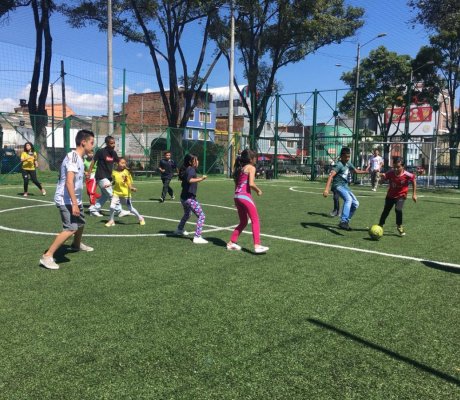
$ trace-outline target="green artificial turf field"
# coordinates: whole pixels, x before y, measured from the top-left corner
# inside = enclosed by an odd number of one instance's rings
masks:
[[[87,217],[84,242],[96,249],[91,253],[72,253],[66,246],[55,256],[62,269],[53,272],[39,267],[39,258],[61,228],[58,210],[53,206],[54,184],[45,185],[49,193],[43,198],[34,186],[28,199],[21,197],[21,185],[0,185],[1,290],[0,295],[0,398],[11,399],[346,399],[460,399],[460,251],[460,192],[420,192],[417,204],[408,199],[403,211],[407,236],[398,237],[393,212],[389,215],[382,240],[370,241],[366,228],[377,223],[383,207],[385,188],[373,193],[369,187],[351,186],[361,203],[348,232],[337,229],[338,218],[329,217],[333,198],[322,198],[323,183],[296,181],[257,181],[265,194],[256,199],[261,219],[262,243],[271,249],[266,255],[253,254],[250,230],[240,238],[241,252],[228,252],[224,246],[237,220],[232,198],[233,184],[230,180],[212,178],[199,184],[198,197],[206,214],[204,237],[211,243],[195,246],[190,239],[170,236],[183,212],[178,200],[158,203],[161,186],[159,179],[138,181],[133,203],[146,218],[146,226],[140,227],[134,217],[119,218],[115,227],[105,228],[106,218]],[[185,229],[193,232],[195,217]]]

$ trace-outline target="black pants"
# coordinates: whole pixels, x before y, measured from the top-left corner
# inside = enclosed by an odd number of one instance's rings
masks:
[[[332,210],[339,212],[340,210],[340,198],[339,193],[338,191],[333,189],[332,191],[333,193],[333,199],[334,209]]]
[[[28,193],[28,187],[29,179],[40,189],[38,190],[42,190],[42,186],[38,180],[36,174],[36,170],[24,170],[23,168],[22,172],[22,176],[24,183],[24,193]]]
[[[403,210],[404,203],[406,199],[405,197],[397,198],[388,198],[388,196],[385,200],[385,205],[382,213],[380,219],[379,226],[383,226],[393,206],[395,206],[396,222],[397,226],[402,225],[403,221],[402,208]]]
[[[172,188],[168,185],[170,185],[171,177],[162,177],[161,179],[163,183],[163,188],[161,196],[162,199],[165,199],[167,192],[172,198],[174,194],[174,193]]]

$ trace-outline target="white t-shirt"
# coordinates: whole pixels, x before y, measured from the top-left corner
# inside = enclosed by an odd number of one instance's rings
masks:
[[[383,158],[380,156],[371,156],[369,159],[369,163],[371,171],[380,171],[381,167],[381,165],[383,162]]]
[[[78,205],[82,205],[82,197],[84,177],[84,168],[83,159],[73,150],[67,154],[62,163],[59,180],[54,198],[56,205],[70,205],[72,204],[66,185],[66,180],[67,172],[74,172],[74,183],[75,195],[77,199]]]

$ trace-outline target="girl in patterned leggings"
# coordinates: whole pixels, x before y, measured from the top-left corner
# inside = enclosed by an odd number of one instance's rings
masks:
[[[227,250],[241,250],[241,246],[237,244],[238,238],[248,224],[248,216],[252,222],[252,229],[255,253],[266,253],[270,248],[260,245],[260,224],[257,209],[251,195],[251,189],[255,191],[259,197],[263,193],[255,184],[255,174],[256,170],[255,166],[257,158],[255,152],[246,149],[242,152],[240,157],[236,161],[234,170],[235,190],[234,199],[238,212],[240,223],[235,229],[227,245]]]
[[[208,176],[197,177],[196,170],[199,164],[198,159],[195,155],[187,154],[184,159],[183,165],[179,171],[179,178],[182,182],[181,202],[184,210],[184,214],[179,224],[177,230],[174,232],[176,235],[185,236],[189,234],[184,230],[185,224],[188,220],[193,212],[198,218],[193,243],[198,244],[205,244],[209,242],[202,237],[201,234],[205,219],[205,215],[201,207],[200,203],[196,200],[196,196],[198,183],[204,181]]]

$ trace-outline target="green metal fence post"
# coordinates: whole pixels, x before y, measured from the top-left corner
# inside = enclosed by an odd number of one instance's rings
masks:
[[[126,128],[125,107],[125,101],[126,73],[126,69],[123,69],[123,85],[122,106],[122,115],[121,136],[121,149],[122,157],[125,157],[126,135]]]
[[[207,129],[208,109],[208,84],[206,85],[205,102],[205,111],[204,132],[204,136],[203,153],[204,151],[203,158],[203,174],[206,174],[206,170],[207,152]]]
[[[311,143],[311,181],[314,181],[316,178],[316,166],[315,162],[316,154],[316,145],[317,117],[317,108],[318,92],[315,88],[315,90],[313,94],[313,118],[312,122]]]
[[[275,116],[275,135],[274,160],[274,178],[277,179],[278,177],[278,138],[279,140],[278,132],[279,112],[279,94],[276,94],[275,99],[275,109],[276,107]]]
[[[407,95],[405,113],[405,120],[403,140],[403,155],[404,165],[407,165],[408,146],[409,134],[410,115],[412,84],[412,70],[411,73],[411,78],[407,85]]]
[[[355,111],[354,128],[353,139],[353,165],[358,168],[358,162],[359,162],[358,158],[359,144],[359,121],[360,117],[359,100],[360,90],[358,87],[356,90],[356,94],[357,98],[356,105],[357,109]]]
[[[71,117],[68,117],[64,119],[64,135],[65,151],[66,153],[70,152],[70,131],[71,121]]]

